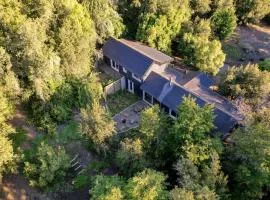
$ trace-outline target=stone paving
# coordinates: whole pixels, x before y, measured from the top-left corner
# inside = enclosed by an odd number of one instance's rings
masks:
[[[139,126],[140,117],[140,113],[149,106],[147,103],[141,100],[132,105],[128,107],[124,110],[114,116],[113,119],[116,123],[117,132],[119,133],[124,132],[133,128],[135,128]]]

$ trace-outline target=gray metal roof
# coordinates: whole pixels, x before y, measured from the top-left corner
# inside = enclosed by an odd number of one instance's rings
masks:
[[[201,72],[196,76],[191,79],[191,80],[184,84],[185,89],[186,88],[203,87],[208,88],[213,85],[214,85],[214,81],[206,74]]]
[[[195,98],[196,102],[199,106],[203,106],[207,104],[209,104],[209,102],[199,96],[191,91],[179,85],[172,83],[171,84],[171,89],[167,92],[165,96],[162,100],[161,103],[162,103],[171,109],[177,112],[179,106],[182,102],[183,101],[183,97],[188,96]],[[140,88],[150,94],[157,99],[159,99],[159,97],[163,94],[161,94],[165,85],[168,84],[169,80],[154,72],[151,72],[149,76],[147,78],[145,82]],[[218,131],[224,134],[228,133],[233,127],[237,122],[237,119],[233,116],[231,115],[227,112],[219,108],[214,104],[213,105],[215,106],[214,110],[215,118],[214,123],[216,127],[216,131]]]
[[[128,46],[117,39],[111,38],[104,44],[103,49],[103,54],[113,60],[133,73],[139,76],[143,76],[144,74],[152,64],[153,60],[145,55]]]

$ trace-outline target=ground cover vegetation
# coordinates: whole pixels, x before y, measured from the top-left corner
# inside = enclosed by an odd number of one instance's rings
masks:
[[[269,14],[270,1],[209,0],[205,1],[185,0],[121,0],[117,1],[97,0],[1,0],[0,5],[0,181],[6,173],[17,172],[26,177],[31,187],[36,187],[44,191],[74,190],[86,187],[91,199],[140,199],[144,200],[169,199],[260,199],[269,197],[270,179],[270,132],[270,112],[268,108],[262,108],[247,114],[244,126],[236,129],[232,134],[233,143],[224,146],[219,137],[214,137],[211,133],[215,129],[214,122],[215,116],[211,105],[200,107],[192,97],[185,97],[179,108],[180,115],[174,120],[170,119],[157,105],[142,111],[139,128],[118,135],[111,117],[138,98],[128,96],[128,102],[121,93],[107,98],[110,112],[104,107],[103,87],[94,68],[96,52],[109,37],[123,37],[137,40],[166,53],[182,57],[187,66],[216,76],[223,64],[226,56],[222,49],[221,41],[230,38],[238,24],[257,23]],[[234,100],[240,97],[255,105],[268,98],[270,85],[268,59],[257,64],[238,67],[230,67],[220,75],[219,92]],[[19,106],[23,107],[29,120],[38,129],[38,137],[28,140],[28,130],[12,127],[10,121]],[[85,165],[85,169],[81,175],[75,174],[70,164],[75,155],[73,146],[97,157]]]

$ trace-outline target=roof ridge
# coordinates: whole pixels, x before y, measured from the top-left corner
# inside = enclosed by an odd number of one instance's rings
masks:
[[[159,61],[156,59],[155,59],[142,51],[125,42],[126,41],[128,40],[122,39],[118,39],[116,40],[123,44],[129,47],[143,55],[147,57],[155,62],[159,64],[163,64],[163,63]],[[160,51],[159,51],[156,49],[152,47],[147,46],[140,42],[137,42],[141,44],[139,45],[142,45],[146,47],[151,48],[154,50],[159,52],[165,55],[167,55]],[[135,43],[135,41],[130,41],[133,42]]]
[[[122,40],[118,39],[116,40],[123,44],[129,47],[143,55],[149,58],[154,61],[158,62],[159,63],[157,60],[155,60],[148,55],[144,53],[136,48],[122,41],[123,39]]]

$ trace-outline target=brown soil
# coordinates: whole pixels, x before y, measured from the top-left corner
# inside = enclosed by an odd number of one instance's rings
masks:
[[[233,48],[234,50],[227,54],[226,62],[230,65],[237,65],[246,64],[250,62],[252,63],[256,63],[267,58],[270,58],[270,27],[262,24],[260,26],[256,25],[240,26],[236,28],[235,34],[229,40],[224,42],[224,47],[229,46],[229,48]]]
[[[29,148],[29,141],[33,140],[38,134],[38,133],[35,127],[31,125],[27,119],[26,115],[22,110],[21,108],[17,108],[16,111],[15,115],[13,117],[9,122],[14,128],[19,128],[25,130],[27,134],[27,138],[25,142],[22,146],[22,148]]]
[[[14,174],[16,175],[6,175],[3,180],[2,187],[1,185],[0,192],[2,189],[2,193],[4,193],[4,197],[1,197],[0,195],[0,199],[7,200],[49,200],[49,198],[45,195],[40,192],[36,189],[33,188],[29,186],[28,182],[23,176],[19,174]]]

